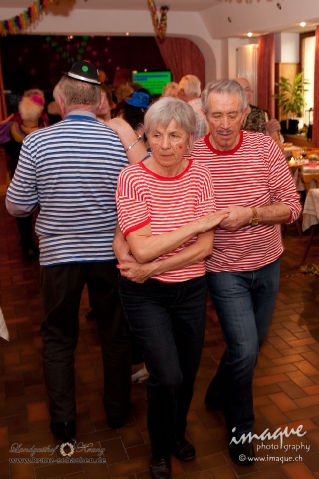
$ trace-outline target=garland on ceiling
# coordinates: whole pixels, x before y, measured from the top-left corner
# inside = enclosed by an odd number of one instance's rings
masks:
[[[154,0],[148,0],[149,8],[151,13],[153,26],[154,26],[155,33],[158,38],[162,41],[164,41],[165,36],[167,27],[167,13],[169,9],[169,7],[168,6],[164,6],[160,7],[160,18],[158,18],[157,10],[156,5]]]
[[[23,11],[19,14],[9,19],[0,21],[0,34],[2,37],[8,35],[13,35],[18,34],[29,27],[38,20],[44,8],[52,4],[58,4],[60,0],[35,0],[30,7]],[[69,0],[69,3],[73,3],[74,0]]]

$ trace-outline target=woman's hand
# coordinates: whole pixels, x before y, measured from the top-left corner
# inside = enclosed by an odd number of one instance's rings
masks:
[[[151,262],[143,264],[137,263],[126,262],[117,265],[117,267],[120,271],[121,276],[125,277],[130,280],[134,282],[142,284],[148,279],[153,276],[156,268],[156,263]]]
[[[210,230],[218,225],[229,216],[230,212],[229,210],[218,210],[220,211],[211,212],[205,215],[196,221],[197,222],[199,227],[198,232],[199,233],[204,233]]]
[[[148,155],[146,148],[143,141],[136,141],[138,137],[136,133],[130,125],[130,124],[121,118],[114,118],[105,123],[109,127],[118,135],[123,146],[130,164],[139,163],[144,157]]]

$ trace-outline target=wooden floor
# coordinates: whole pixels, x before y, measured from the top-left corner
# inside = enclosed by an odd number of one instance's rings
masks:
[[[130,417],[127,425],[119,430],[108,429],[102,403],[102,373],[100,347],[94,323],[85,321],[85,314],[89,310],[87,296],[84,291],[80,314],[80,336],[75,359],[77,394],[77,437],[85,446],[105,451],[89,451],[85,448],[69,456],[63,456],[58,449],[53,453],[43,450],[56,445],[50,431],[47,399],[42,373],[40,327],[42,311],[39,289],[39,264],[23,262],[19,247],[15,220],[6,213],[3,194],[0,198],[0,301],[10,332],[10,342],[0,341],[0,479],[46,479],[50,478],[77,479],[142,479],[150,478],[148,468],[150,449],[146,423],[146,407],[145,384],[133,385]],[[252,467],[236,466],[229,457],[223,414],[206,410],[203,402],[206,389],[215,371],[224,347],[222,335],[212,305],[208,304],[206,336],[202,359],[196,382],[195,392],[188,419],[188,436],[197,448],[197,459],[183,464],[173,459],[173,477],[199,479],[233,479],[248,475],[251,479],[319,478],[319,276],[307,276],[300,273],[299,268],[307,237],[299,239],[295,227],[291,226],[284,231],[285,252],[283,256],[280,290],[275,311],[267,339],[260,353],[254,380],[254,401],[256,421],[254,432],[259,435],[268,428],[272,434],[276,429],[288,426],[288,431],[301,425],[306,433],[302,438],[294,435],[284,439],[282,450],[278,440],[254,441],[258,459]],[[312,247],[307,261],[319,264],[318,239]],[[58,459],[72,460],[80,457],[96,461],[90,464],[76,463],[57,464]],[[42,449],[34,453],[34,457],[51,463],[31,463],[31,448]],[[28,460],[24,463],[9,463],[11,459]],[[105,463],[96,463],[99,452]],[[66,446],[61,453],[72,453]]]

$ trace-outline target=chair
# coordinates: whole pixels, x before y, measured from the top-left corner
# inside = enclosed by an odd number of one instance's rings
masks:
[[[319,172],[317,173],[309,173],[303,174],[305,173],[301,172],[301,178],[305,186],[306,194],[309,191],[312,180],[313,180],[316,182],[316,186],[318,189],[319,185]]]
[[[317,189],[319,186],[319,173],[305,173],[301,172],[301,178],[305,186],[306,194],[308,194],[310,187],[312,181],[315,181]],[[305,262],[307,256],[311,246],[315,232],[317,225],[312,225],[311,228],[310,232],[310,236],[303,258],[302,262]]]

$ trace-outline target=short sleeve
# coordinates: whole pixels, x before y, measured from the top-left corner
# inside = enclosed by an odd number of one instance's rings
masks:
[[[145,195],[142,188],[138,175],[128,167],[123,170],[119,176],[116,194],[116,202],[118,214],[118,221],[121,230],[125,237],[131,232],[137,230],[150,223],[150,215],[147,204],[145,200]]]
[[[212,178],[209,170],[204,167],[200,167],[201,171],[200,173],[201,186],[198,193],[198,203],[195,208],[195,217],[199,218],[210,212],[214,212],[216,209],[216,205],[214,197],[214,191]]]

